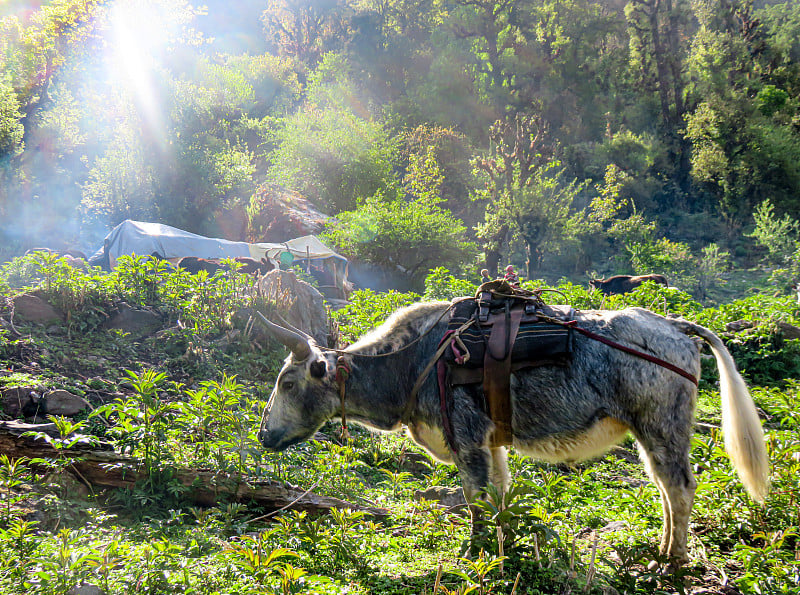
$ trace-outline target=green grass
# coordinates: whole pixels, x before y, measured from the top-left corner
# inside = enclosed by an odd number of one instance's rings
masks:
[[[202,308],[188,298],[197,290],[190,278],[163,282],[174,294],[155,296],[140,263],[133,263],[125,278],[139,289],[124,286],[118,274],[90,277],[28,264],[8,268],[12,280],[49,285],[76,308],[69,333],[52,337],[36,326],[25,326],[23,338],[0,337],[0,360],[4,368],[18,370],[0,378],[0,386],[61,386],[82,394],[98,406],[82,430],[103,435],[151,469],[151,479],[129,491],[76,498],[38,465],[0,459],[0,593],[61,594],[84,581],[100,586],[109,595],[136,593],[193,593],[197,594],[296,593],[393,595],[432,594],[440,566],[439,593],[511,593],[518,576],[516,594],[595,593],[685,593],[702,588],[711,593],[725,593],[724,585],[733,585],[742,593],[789,594],[800,590],[800,379],[790,374],[791,342],[781,343],[770,331],[776,320],[797,321],[796,305],[775,297],[758,304],[751,298],[710,310],[651,286],[618,300],[615,306],[642,305],[664,297],[662,305],[719,330],[732,317],[757,316],[764,323],[756,338],[736,344],[737,362],[748,362],[753,396],[763,416],[772,470],[772,490],[764,507],[754,504],[744,492],[724,451],[719,430],[720,402],[713,371],[706,369],[698,401],[699,432],[694,436],[691,461],[698,483],[689,541],[691,563],[674,576],[648,570],[661,531],[661,509],[656,489],[648,480],[630,439],[611,455],[573,467],[537,463],[511,452],[510,467],[514,482],[507,511],[487,505],[483,557],[463,559],[469,528],[467,516],[414,498],[414,491],[434,485],[458,486],[455,468],[440,464],[418,465],[419,449],[401,435],[374,435],[352,427],[353,442],[339,446],[333,423],[322,429],[330,440],[305,442],[277,455],[263,452],[254,435],[281,358],[279,353],[254,350],[243,341],[220,349],[213,340],[235,322],[214,317],[225,293],[209,297]],[[374,518],[354,510],[321,515],[288,511],[269,518],[258,507],[224,502],[203,510],[187,502],[171,475],[171,470],[209,468],[248,478],[280,480],[364,506],[385,507],[387,515]],[[198,323],[168,340],[139,340],[101,330],[92,321],[110,294],[156,300],[168,317],[193,315]],[[362,295],[364,305],[339,314],[343,327],[356,336],[413,295]],[[588,308],[596,297],[579,287],[566,285],[560,289],[574,304]],[[496,523],[505,526],[504,560],[500,559]],[[760,362],[758,355],[768,345],[773,362]]]

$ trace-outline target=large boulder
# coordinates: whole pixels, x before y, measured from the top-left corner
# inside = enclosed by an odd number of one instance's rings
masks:
[[[11,387],[2,390],[0,401],[4,413],[8,416],[13,418],[34,416],[39,411],[39,405],[40,397],[36,388],[30,387]]]
[[[55,389],[45,394],[42,399],[44,412],[51,415],[68,417],[72,417],[85,410],[92,407],[85,399],[66,390],[60,389]]]
[[[327,315],[322,294],[310,284],[300,279],[291,271],[276,270],[267,273],[259,282],[259,290],[262,295],[279,306],[281,312],[286,312],[285,318],[287,322],[310,335],[322,346],[327,346],[329,332]]]
[[[135,337],[140,337],[148,335],[160,329],[163,323],[161,316],[151,310],[140,308],[135,308],[124,302],[117,303],[116,309],[104,323],[102,328],[111,329],[118,329],[124,332],[129,333]]]
[[[780,321],[778,323],[778,327],[782,334],[785,340],[800,339],[800,328],[791,324]]]
[[[13,298],[14,310],[16,318],[29,322],[43,325],[55,322],[63,322],[63,315],[55,308],[47,302],[35,295],[29,294],[21,294]]]

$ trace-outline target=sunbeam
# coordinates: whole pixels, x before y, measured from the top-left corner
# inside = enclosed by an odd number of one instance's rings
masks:
[[[134,100],[144,123],[151,133],[159,137],[163,137],[163,121],[156,83],[156,67],[169,42],[168,19],[163,3],[154,2],[149,0],[118,0],[111,9],[109,35],[109,79],[120,88],[126,90]]]

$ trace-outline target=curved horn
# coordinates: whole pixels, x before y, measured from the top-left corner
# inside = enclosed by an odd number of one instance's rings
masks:
[[[294,326],[279,314],[276,311],[274,314],[277,318],[280,323],[283,327],[296,333],[303,337],[308,341],[314,341],[313,337],[301,329]]]
[[[291,350],[296,360],[302,361],[308,358],[311,354],[311,348],[309,344],[308,339],[299,333],[281,326],[273,323],[258,311],[255,311],[271,335]]]

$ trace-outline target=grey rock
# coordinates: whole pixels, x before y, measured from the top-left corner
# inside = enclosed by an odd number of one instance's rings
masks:
[[[11,417],[30,416],[35,415],[38,406],[39,396],[32,387],[13,387],[2,390],[2,396],[0,400],[4,413]]]
[[[414,499],[418,501],[423,500],[427,500],[439,502],[443,506],[450,508],[458,506],[466,505],[466,501],[463,492],[462,488],[458,487],[438,486],[433,486],[424,490],[417,490],[414,494]]]
[[[597,533],[616,532],[627,528],[627,524],[623,521],[612,521],[603,527],[599,529],[597,529]]]
[[[87,499],[90,495],[90,491],[86,484],[77,479],[73,474],[66,470],[62,470],[47,477],[47,482],[58,487],[60,492],[68,499]]]
[[[104,322],[103,328],[108,329],[118,329],[137,337],[147,336],[160,328],[163,322],[161,316],[150,310],[132,307],[125,302],[121,302],[117,305],[117,309],[109,319]]]
[[[407,451],[399,458],[399,463],[402,468],[413,473],[430,473],[434,464],[432,460],[426,455],[419,453]]]
[[[37,296],[29,294],[22,294],[13,298],[15,316],[19,319],[37,324],[43,325],[55,322],[63,322],[63,317],[61,313],[51,305]]]
[[[782,321],[781,321],[777,323],[777,325],[781,332],[785,340],[800,339],[800,329],[798,327]]]
[[[67,595],[106,595],[104,591],[99,587],[93,584],[84,582],[74,587],[67,592]]]
[[[259,280],[259,292],[270,300],[277,304],[282,312],[286,312],[286,321],[296,328],[303,331],[313,337],[320,346],[327,346],[329,333],[327,312],[324,303],[324,298],[318,290],[308,283],[299,279],[292,271],[282,271],[277,269],[269,272]],[[262,331],[260,324],[255,323],[254,330]]]
[[[749,329],[754,327],[754,323],[752,321],[744,320],[739,320],[730,322],[725,325],[726,330],[730,332],[739,332],[743,330]]]
[[[48,414],[60,416],[71,417],[87,409],[91,409],[91,405],[83,398],[68,391],[61,389],[55,389],[45,394],[43,398],[44,411]]]

